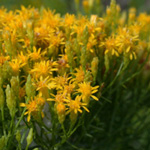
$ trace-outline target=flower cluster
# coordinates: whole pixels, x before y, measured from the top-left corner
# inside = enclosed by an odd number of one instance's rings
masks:
[[[34,121],[41,122],[45,115],[44,107],[47,103],[49,106],[49,111],[56,116],[60,124],[64,124],[69,115],[72,124],[75,124],[80,115],[84,111],[89,113],[91,108],[90,106],[92,99],[97,101],[100,99],[101,91],[101,86],[109,76],[110,73],[115,76],[118,71],[120,72],[117,62],[122,63],[124,67],[122,71],[126,69],[128,65],[137,59],[142,61],[147,56],[150,46],[149,42],[150,38],[149,34],[150,30],[149,26],[150,20],[150,16],[145,13],[136,16],[136,10],[132,8],[129,12],[129,15],[120,12],[120,8],[113,0],[109,8],[107,8],[106,13],[101,19],[96,15],[91,15],[90,19],[85,16],[78,16],[67,14],[63,17],[53,11],[44,9],[38,10],[30,7],[26,8],[22,5],[21,10],[12,11],[8,11],[5,9],[0,9],[0,105],[1,111],[4,111],[5,104],[5,96],[8,109],[12,118],[15,118],[15,115],[19,116],[22,111],[27,116],[27,123]],[[86,1],[84,1],[84,5],[86,5]]]

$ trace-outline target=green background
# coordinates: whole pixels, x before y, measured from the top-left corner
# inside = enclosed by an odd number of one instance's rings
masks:
[[[21,5],[27,6],[29,5],[37,7],[35,8],[40,8],[41,6],[48,7],[51,9],[55,9],[57,13],[65,14],[67,12],[71,13],[75,13],[75,7],[74,0],[0,0],[0,7],[4,6],[6,8],[9,10],[19,9]],[[134,7],[138,9],[138,11],[145,11],[150,12],[150,0],[117,0],[117,3],[120,4],[122,9],[128,9],[130,7]],[[102,0],[102,3],[105,8],[110,2],[110,0]]]

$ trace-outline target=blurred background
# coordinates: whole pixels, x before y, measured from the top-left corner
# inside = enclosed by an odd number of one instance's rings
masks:
[[[67,12],[72,13],[76,13],[75,3],[74,1],[76,0],[0,0],[0,7],[4,7],[3,6],[9,10],[20,9],[20,6],[23,5],[27,7],[27,6],[32,5],[30,6],[35,6],[37,8],[41,8],[39,7],[43,6],[47,8],[47,7],[51,9],[55,9],[57,13],[64,14]],[[134,7],[138,9],[138,12],[144,12],[142,11],[150,12],[150,0],[117,0],[117,3],[121,6],[122,10],[128,9],[130,7]],[[110,4],[110,0],[95,0],[100,2],[99,3],[99,4],[101,12],[105,10],[105,7]],[[81,4],[80,10],[82,13],[82,6]],[[82,0],[80,0],[80,3],[82,3]]]

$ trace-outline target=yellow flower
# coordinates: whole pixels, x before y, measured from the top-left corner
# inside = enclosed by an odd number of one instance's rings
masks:
[[[51,101],[55,101],[56,104],[60,103],[64,103],[65,97],[65,95],[60,93],[56,94],[58,95],[50,94],[54,97],[53,98],[49,98],[46,100]]]
[[[39,89],[39,91],[43,89],[48,88],[48,83],[49,85],[50,79],[48,75],[46,78],[43,78],[43,76],[39,76],[41,77],[38,79],[37,78],[34,84],[36,87],[37,92]]]
[[[57,115],[58,115],[58,119],[61,124],[64,122],[66,114],[66,105],[65,107],[64,103],[58,103],[56,107]]]
[[[77,95],[75,99],[76,100],[72,100],[70,96],[66,98],[68,99],[65,99],[66,105],[68,106],[67,110],[68,108],[67,113],[67,114],[71,112],[75,113],[76,115],[78,112],[82,113],[82,109],[81,108],[85,109],[88,113],[89,111],[85,106],[88,104],[81,102],[81,96]]]
[[[57,90],[61,90],[65,87],[64,86],[68,84],[68,82],[71,78],[72,77],[68,77],[66,74],[63,76],[59,76],[54,78],[54,82],[56,83],[56,88]]]
[[[29,122],[32,115],[35,119],[39,119],[39,112],[40,112],[42,117],[44,117],[44,115],[42,111],[43,107],[44,107],[45,101],[41,96],[40,94],[38,97],[34,97],[34,100],[32,97],[28,104],[22,103],[20,103],[21,108],[22,107],[26,107],[27,111],[23,114],[25,115],[29,115],[27,117],[27,121]]]
[[[81,96],[77,95],[75,99],[76,100],[72,100],[70,96],[68,96],[65,100],[67,108],[65,109],[67,110],[66,114],[69,114],[70,112],[70,118],[72,123],[74,124],[76,122],[78,114],[78,112],[82,113],[82,108],[88,112],[89,112],[89,111],[86,106],[88,104],[86,103],[81,102]]]
[[[42,93],[43,97],[47,98],[48,96],[49,98],[49,94],[48,89],[52,89],[56,87],[55,83],[52,81],[51,80],[49,76],[48,76],[45,78],[42,77],[44,76],[40,76],[40,78],[36,79],[35,80],[34,84],[33,84],[36,88],[36,90]]]
[[[21,47],[25,48],[29,48],[30,44],[30,41],[28,37],[24,37],[24,38],[18,40],[19,42],[23,42],[24,45]]]
[[[96,96],[92,95],[97,92],[99,87],[99,86],[92,87],[90,84],[91,83],[87,83],[86,82],[78,84],[79,88],[78,90],[77,88],[77,92],[81,93],[82,101],[88,104],[90,100],[90,97],[94,98],[93,99],[98,101],[98,98]]]
[[[75,76],[75,78],[71,79],[72,82],[77,83],[83,82],[85,77],[85,74],[81,66],[80,65],[79,69],[77,68],[75,69],[76,71],[77,72],[72,74]]]
[[[48,39],[49,35],[55,32],[55,30],[54,29],[49,27],[48,25],[48,27],[43,24],[42,25],[41,24],[39,28],[39,26],[34,28],[34,32],[35,36],[36,45],[40,47],[48,47],[49,45],[49,43],[47,39]]]
[[[65,44],[64,40],[64,36],[62,32],[58,31],[58,32],[54,34],[54,33],[49,35],[49,36],[48,40],[50,45],[49,48],[53,48],[51,47],[58,48],[61,44]],[[54,53],[54,52],[53,51],[53,53]]]
[[[61,19],[59,14],[55,14],[55,11],[52,11],[48,9],[46,10],[45,8],[43,11],[43,16],[42,14],[43,18],[42,16],[40,20],[39,21],[40,26],[42,24],[46,26],[51,28],[56,29],[60,26],[61,22],[60,23]]]
[[[35,63],[34,67],[35,68],[31,69],[31,73],[37,78],[41,76],[45,77],[44,78],[53,73],[51,72],[53,71],[57,71],[57,68],[53,68],[58,64],[55,62],[54,62],[47,60],[49,61],[42,61],[38,63]]]
[[[91,34],[91,35],[88,40],[87,46],[87,50],[89,50],[92,54],[94,51],[93,47],[97,44],[97,41],[94,35],[95,34]]]
[[[18,59],[14,59],[10,62],[9,63],[14,73],[17,74],[19,73],[21,66],[22,68],[25,64],[26,63],[22,63],[21,60]]]
[[[67,28],[73,25],[75,21],[75,15],[71,15],[67,13],[65,16],[64,20],[64,24],[66,27]]]
[[[136,44],[137,46],[136,42],[139,40],[138,35],[132,35],[128,29],[126,28],[119,28],[119,33],[116,39],[116,46],[119,47],[119,52],[121,53],[123,52],[124,54],[129,56],[129,57],[131,61],[134,57],[136,60],[136,48],[137,50]]]
[[[61,91],[66,95],[68,95],[69,93],[69,95],[74,91],[75,85],[70,83],[68,85],[64,85],[64,89]]]
[[[64,55],[58,55],[62,57],[58,58],[58,70],[64,68],[69,68],[68,59],[66,54],[62,54]]]
[[[19,55],[18,53],[18,58],[20,59],[21,63],[26,64],[27,64],[28,58],[28,56],[24,55],[22,51],[21,51]]]
[[[117,50],[116,44],[116,40],[114,36],[115,35],[111,36],[106,39],[105,38],[105,42],[102,42],[100,46],[104,46],[105,48],[105,54],[107,54],[119,56],[119,54]]]
[[[33,52],[29,51],[27,52],[29,53],[28,56],[29,56],[31,60],[36,61],[40,59],[41,59],[41,57],[45,55],[46,52],[45,51],[41,53],[41,48],[37,49],[36,49],[35,45],[33,48]]]
[[[0,66],[4,64],[4,62],[10,59],[10,58],[11,57],[7,56],[0,55]]]
[[[65,115],[66,108],[64,104],[65,103],[60,103],[62,102],[58,103],[57,107],[56,110],[57,108],[57,113],[58,115],[61,114]]]
[[[25,87],[19,87],[19,98],[20,100],[25,97],[26,93],[25,91]]]

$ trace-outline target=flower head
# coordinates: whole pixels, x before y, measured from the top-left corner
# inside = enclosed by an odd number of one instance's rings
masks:
[[[65,104],[69,107],[68,108],[67,114],[71,112],[75,113],[76,115],[78,112],[82,113],[82,109],[81,108],[85,109],[88,113],[89,111],[85,106],[88,104],[81,102],[81,96],[77,95],[79,96],[76,96],[75,100],[72,100],[71,97],[67,97],[67,99],[65,100],[67,104]]]
[[[98,100],[98,98],[96,96],[92,95],[97,92],[99,87],[99,86],[92,87],[90,84],[90,83],[83,82],[85,83],[80,83],[79,85],[79,89],[77,89],[77,92],[81,93],[81,95],[83,102],[88,103],[89,103],[90,98],[91,96],[94,100]]]
[[[57,71],[57,68],[53,68],[55,67],[57,63],[56,62],[48,61],[50,60],[46,61],[42,61],[38,63],[35,63],[34,67],[35,68],[31,69],[31,73],[37,78],[41,76],[46,77],[51,74],[52,74],[52,71]]]
[[[36,49],[35,45],[33,48],[33,52],[29,51],[27,52],[29,53],[28,56],[29,56],[31,60],[36,61],[40,59],[41,59],[41,57],[45,55],[46,52],[44,51],[45,52],[41,52],[41,48],[37,49]]]
[[[28,104],[22,103],[20,103],[21,108],[22,107],[26,107],[27,111],[23,114],[25,115],[29,115],[27,117],[27,121],[29,122],[32,115],[35,119],[39,119],[39,112],[40,112],[42,117],[43,117],[43,113],[42,110],[44,106],[45,102],[45,101],[41,96],[40,94],[38,97],[31,98],[31,99]]]

